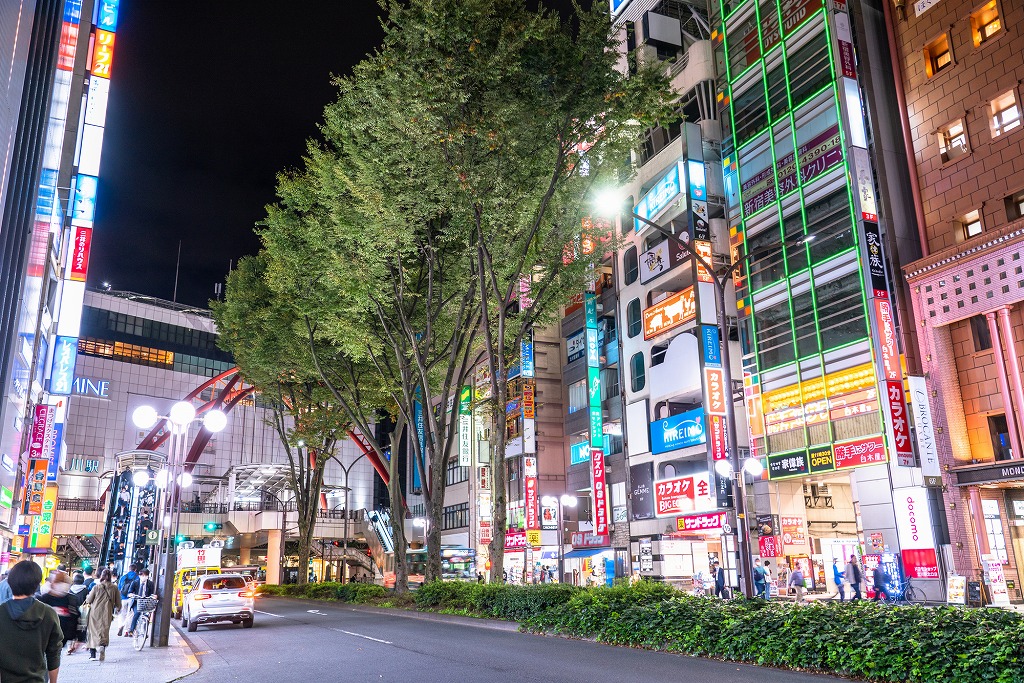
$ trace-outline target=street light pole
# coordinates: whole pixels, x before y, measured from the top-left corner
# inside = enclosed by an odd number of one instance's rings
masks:
[[[350,510],[349,509],[349,475],[351,470],[359,460],[366,456],[366,452],[356,458],[346,467],[338,460],[339,465],[344,473],[344,483],[345,501],[343,527],[343,550],[342,565],[343,583],[348,583],[348,559],[347,555],[348,547]]]
[[[684,240],[664,227],[636,213],[631,211],[634,218],[654,228],[669,238],[674,240],[710,274],[715,286],[716,311],[723,366],[723,382],[727,388],[726,415],[727,448],[733,473],[737,475],[737,491],[734,497],[737,519],[739,566],[739,581],[742,592],[748,597],[753,596],[751,557],[749,550],[748,527],[745,517],[745,484],[737,446],[736,420],[731,371],[731,351],[729,341],[729,329],[725,303],[727,282],[738,268],[749,260],[752,254],[746,254],[725,268],[719,271]]]

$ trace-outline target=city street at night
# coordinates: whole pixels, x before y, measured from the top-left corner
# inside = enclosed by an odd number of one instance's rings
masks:
[[[216,625],[185,634],[200,662],[201,670],[183,680],[189,683],[211,683],[233,680],[261,683],[275,681],[324,680],[436,683],[463,680],[485,683],[537,681],[548,683],[642,680],[648,683],[677,683],[681,681],[713,681],[717,683],[808,683],[840,679],[603,645],[595,643],[517,633],[512,623],[373,609],[278,598],[261,598],[258,602],[255,628],[246,631],[235,625]]]

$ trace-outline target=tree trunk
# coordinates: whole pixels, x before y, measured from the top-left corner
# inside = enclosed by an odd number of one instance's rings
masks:
[[[507,441],[505,429],[505,406],[507,398],[507,384],[499,381],[492,385],[492,391],[496,389],[492,428],[493,440],[492,469],[492,539],[488,550],[492,568],[491,573],[491,580],[498,580],[502,578],[504,570],[504,549],[506,533],[508,500],[507,491],[505,456]]]
[[[406,559],[407,542],[405,537],[404,526],[407,512],[402,497],[397,454],[405,429],[404,420],[400,417],[397,421],[395,427],[390,436],[391,448],[391,457],[389,463],[389,479],[388,492],[392,511],[391,520],[394,543],[395,593],[403,594],[408,592],[408,571]]]
[[[429,582],[442,579],[441,546],[441,539],[445,486],[445,466],[436,466],[431,468],[429,475],[431,484],[430,489],[431,496],[428,501],[426,537],[427,561],[426,565],[425,582]],[[427,462],[434,463],[434,447],[428,445],[427,451],[431,456]]]

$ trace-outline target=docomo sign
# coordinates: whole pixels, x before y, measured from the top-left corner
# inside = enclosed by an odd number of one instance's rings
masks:
[[[678,517],[676,521],[678,531],[698,531],[721,530],[727,526],[727,512],[713,513]]]
[[[714,502],[710,497],[711,492],[710,479],[707,472],[693,475],[683,476],[654,482],[655,514],[659,517],[676,516],[715,508]]]
[[[939,578],[939,573],[932,529],[932,525],[926,489],[922,487],[910,487],[894,490],[893,497],[895,506],[897,530],[904,566],[909,578],[935,579]]]
[[[643,319],[644,339],[647,340],[696,318],[696,306],[694,290],[692,286],[667,298],[643,311]]]
[[[840,444],[833,445],[833,455],[836,469],[848,468],[887,462],[883,437],[879,436],[869,438]]]

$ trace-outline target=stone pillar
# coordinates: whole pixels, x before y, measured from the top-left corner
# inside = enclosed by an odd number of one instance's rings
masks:
[[[243,566],[250,564],[251,558],[251,547],[240,546],[240,557],[239,564]]]
[[[979,557],[979,567],[980,565],[980,560],[991,552],[986,531],[980,489],[976,486],[970,486],[969,490],[971,514],[974,524],[975,535]]]
[[[270,585],[280,585],[282,577],[281,574],[281,568],[283,545],[283,535],[281,529],[270,529],[268,535],[267,570],[266,583]]]
[[[1024,395],[1024,387],[1022,383],[1021,369],[1017,353],[1017,348],[1009,315],[1011,306],[1004,306],[998,310],[999,323],[1002,333],[1002,345],[1007,354],[1010,386],[1017,409],[1007,416],[1008,427],[1015,426],[1018,435],[1024,436]],[[1024,453],[1015,450],[1011,456],[1015,459],[1024,458]]]
[[[1005,414],[1012,449],[1013,457],[1018,457],[1021,452],[1020,443],[1014,412],[1014,406],[1011,398],[1010,387],[1005,363],[1003,355],[1003,346],[996,319],[996,311],[985,313],[993,346],[1001,397]]]

